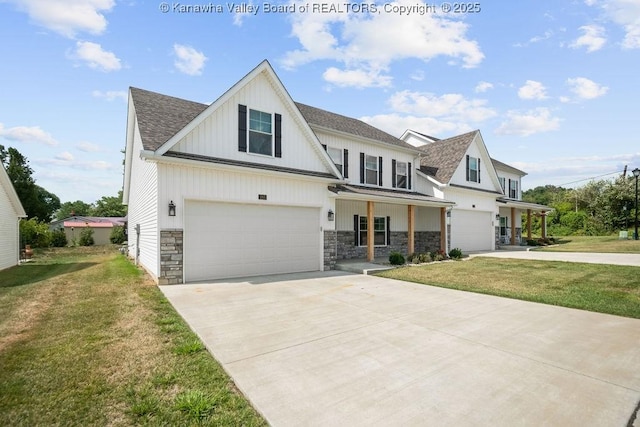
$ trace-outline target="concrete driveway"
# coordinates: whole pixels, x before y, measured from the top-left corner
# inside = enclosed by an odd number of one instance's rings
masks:
[[[371,276],[327,272],[276,276],[224,282],[160,287],[164,293],[263,416],[274,426],[416,426],[477,425],[488,426],[640,426],[635,416],[640,399],[640,320],[570,309],[408,283]]]
[[[497,251],[470,254],[470,258],[479,256],[484,257],[524,259],[528,259],[550,261],[555,261],[576,262],[602,264],[636,266],[640,267],[640,254],[636,253],[595,253],[573,252],[547,252],[535,250],[524,251],[522,250],[501,250]]]

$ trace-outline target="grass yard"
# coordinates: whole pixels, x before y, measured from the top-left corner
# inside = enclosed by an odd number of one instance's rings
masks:
[[[621,240],[616,236],[568,236],[564,237],[559,237],[558,245],[542,248],[537,250],[560,252],[589,252],[612,253],[640,253],[640,240]]]
[[[267,424],[237,390],[233,383],[152,282],[112,247],[68,248],[38,252],[32,262],[0,272],[0,425],[208,425],[259,426]]]
[[[576,263],[502,259],[479,257],[463,261],[434,263],[421,266],[408,266],[379,273],[379,276],[430,285],[568,307],[635,318],[640,318],[640,268],[634,267]]]

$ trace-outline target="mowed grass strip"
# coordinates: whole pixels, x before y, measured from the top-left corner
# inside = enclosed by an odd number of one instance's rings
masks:
[[[541,248],[536,250],[559,252],[586,252],[609,253],[636,253],[640,254],[640,240],[632,240],[626,239],[622,240],[617,236],[569,236],[565,237],[559,237],[558,244],[551,246]]]
[[[635,318],[640,318],[640,268],[634,267],[577,263],[519,260],[483,258],[479,257],[464,261],[435,263],[421,266],[409,266],[377,273],[379,276],[430,285],[568,307]]]
[[[34,262],[0,272],[0,425],[230,425],[258,426],[267,424],[237,390],[233,383],[152,282],[112,247],[91,249],[71,248],[37,253]]]

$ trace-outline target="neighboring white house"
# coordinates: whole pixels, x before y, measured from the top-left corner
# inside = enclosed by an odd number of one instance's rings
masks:
[[[446,181],[425,164],[427,146],[418,148],[361,121],[294,102],[268,62],[264,61],[210,105],[193,102],[131,87],[129,93],[123,201],[128,207],[128,253],[162,285],[220,278],[333,269],[338,259],[387,257],[392,250],[407,253],[464,248],[467,241],[475,243],[495,238],[497,198],[503,196],[500,183],[479,133],[464,138],[466,146]],[[454,184],[465,177],[464,162],[466,152],[488,166],[477,170],[482,181],[469,186]],[[467,220],[473,225],[464,229]]]
[[[450,200],[456,203],[449,213],[448,236],[448,248],[461,248],[463,252],[489,250],[493,250],[499,245],[516,245],[521,243],[523,237],[521,223],[522,213],[526,212],[528,220],[527,236],[531,238],[530,226],[532,213],[543,215],[552,209],[550,207],[521,201],[521,179],[527,173],[491,158],[479,130],[441,140],[412,130],[407,130],[400,138],[419,149],[425,154],[421,158],[419,174],[423,179],[419,179],[420,191]]]
[[[19,238],[19,222],[21,218],[25,218],[26,214],[10,179],[1,163],[0,165],[0,216],[2,219],[0,222],[0,270],[13,266],[18,264],[19,260],[20,247]]]

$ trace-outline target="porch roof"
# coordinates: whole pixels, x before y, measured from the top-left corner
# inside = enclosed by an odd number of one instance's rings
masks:
[[[530,209],[534,211],[543,211],[547,212],[553,210],[553,208],[543,205],[534,203],[525,202],[517,200],[502,197],[496,200],[500,207],[512,207],[520,209]]]
[[[372,201],[395,204],[423,206],[438,207],[448,207],[456,204],[451,201],[420,193],[408,191],[381,189],[352,185],[337,185],[335,186],[330,186],[329,190],[336,194],[338,199]]]

